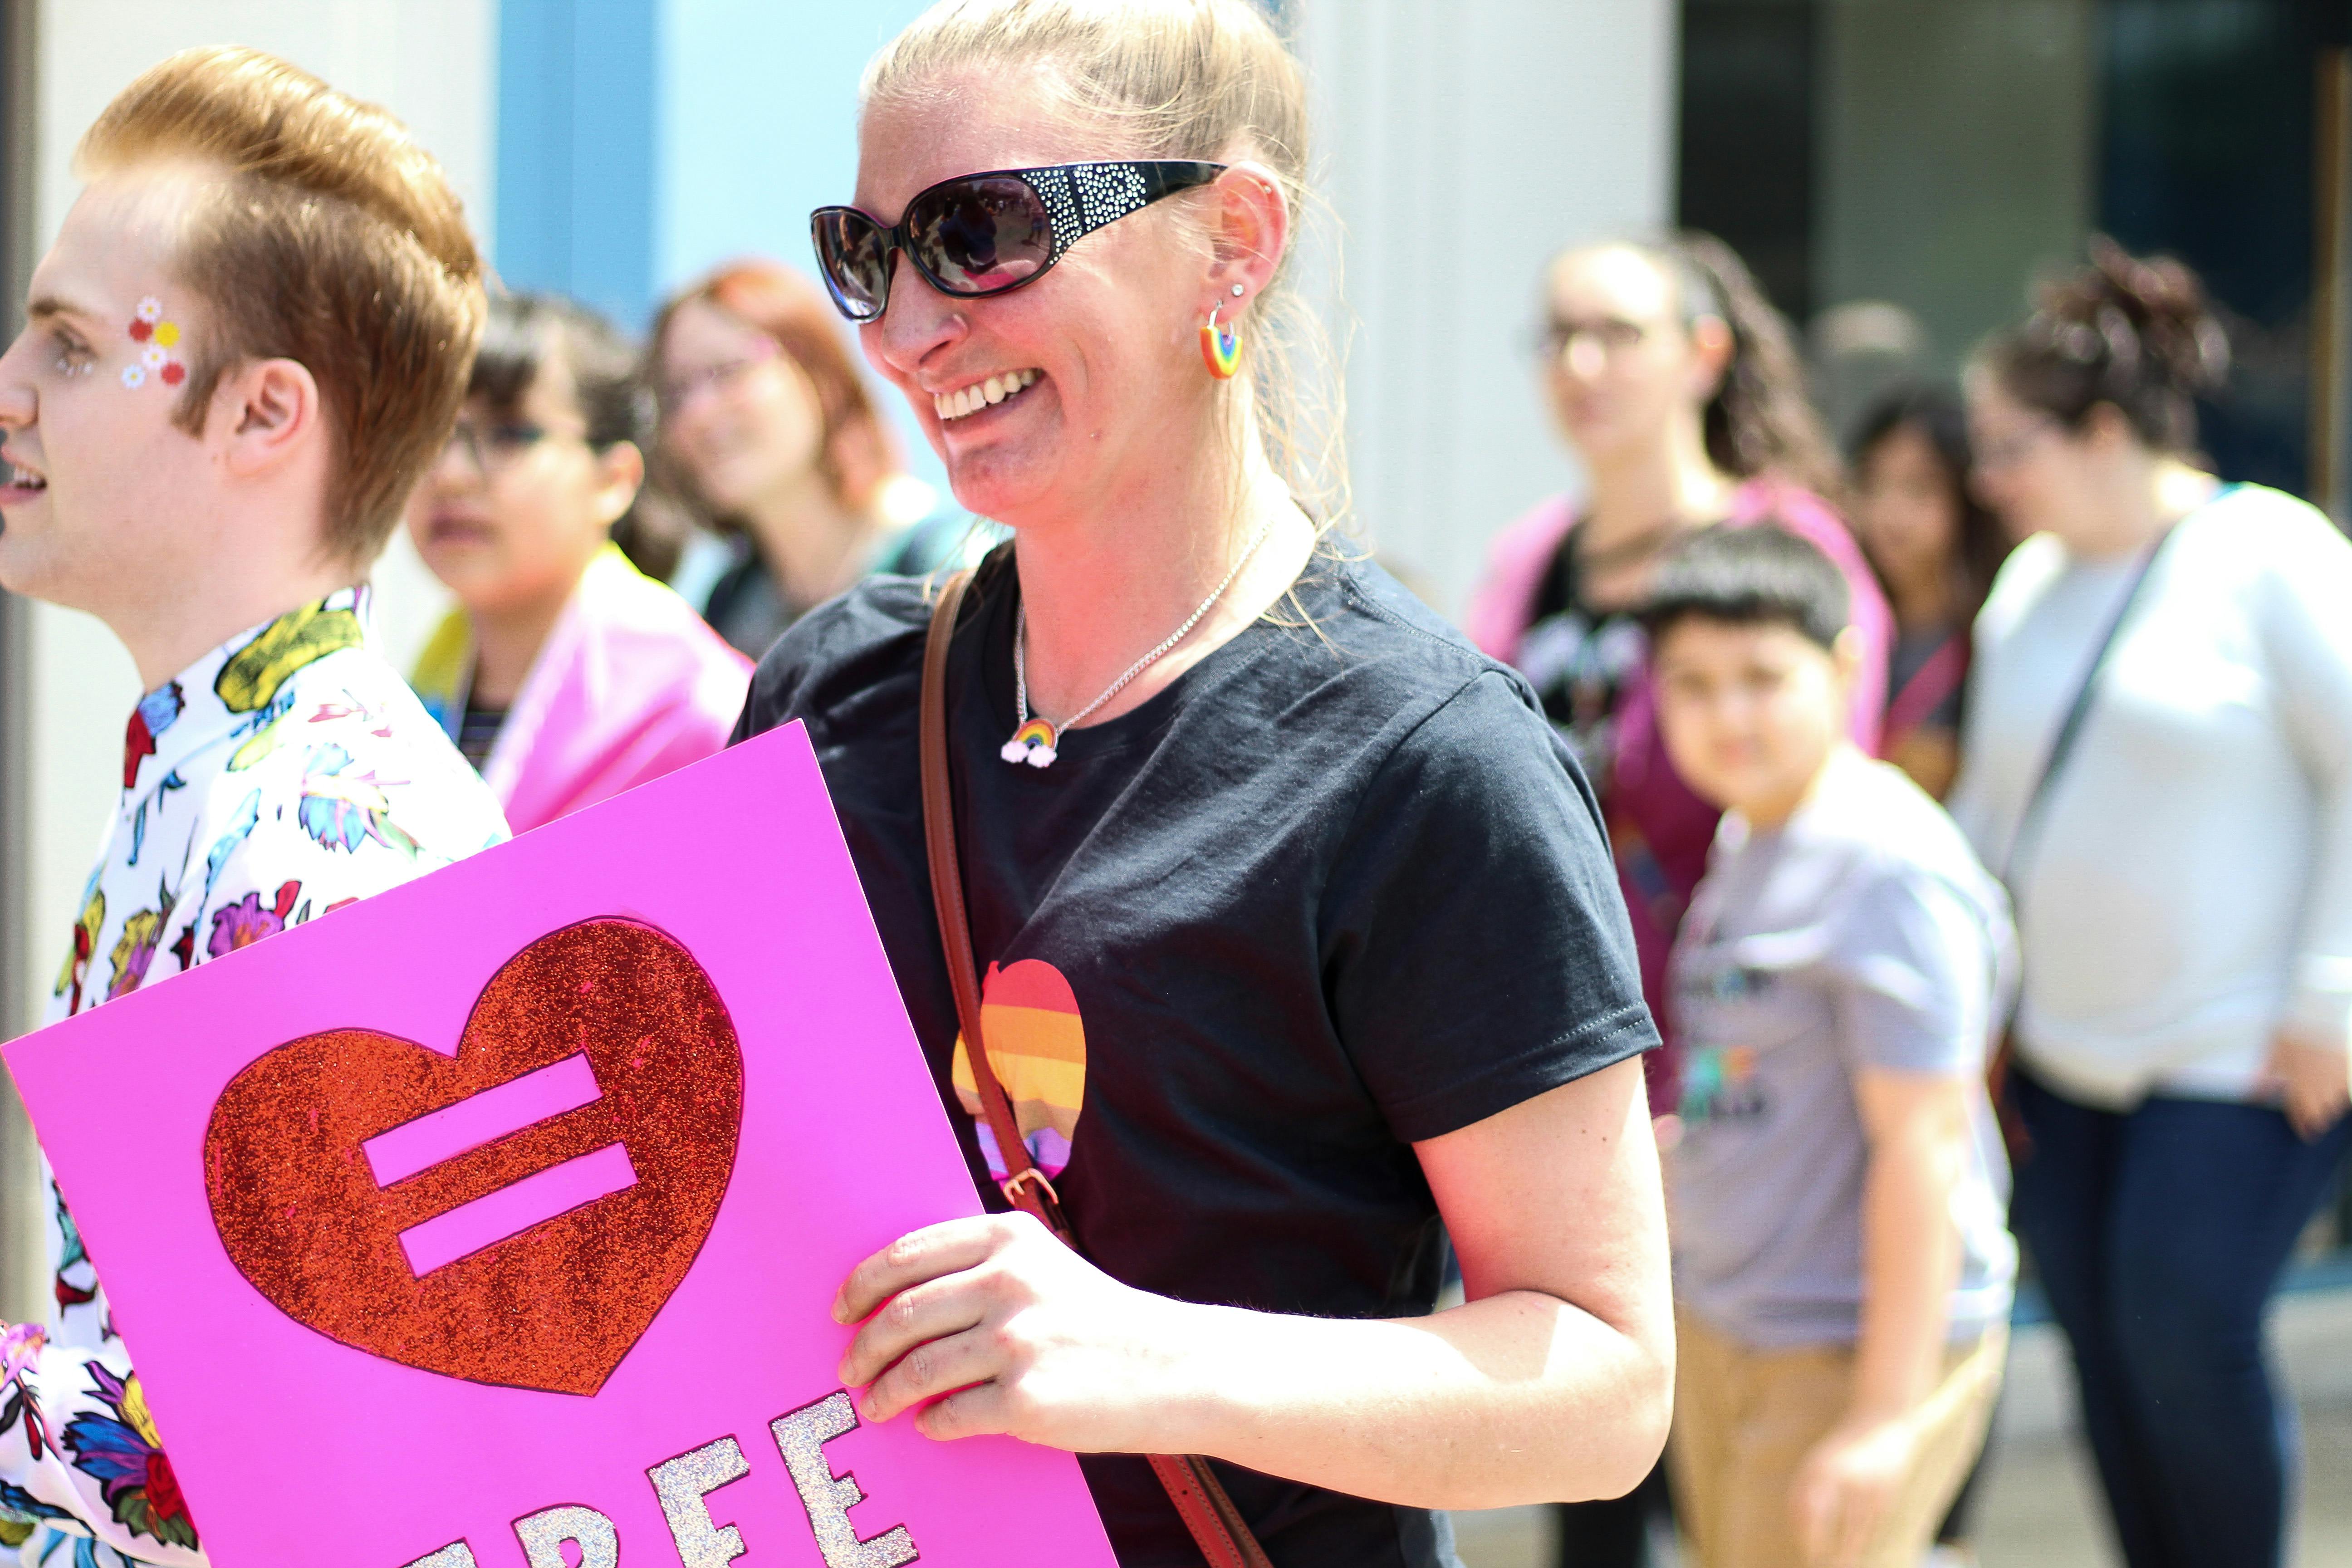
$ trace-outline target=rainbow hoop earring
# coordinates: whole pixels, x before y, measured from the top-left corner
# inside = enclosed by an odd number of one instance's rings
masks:
[[[1238,371],[1241,354],[1241,345],[1237,331],[1229,323],[1219,323],[1217,308],[1213,308],[1211,319],[1200,328],[1202,355],[1210,374],[1220,380],[1230,380]]]

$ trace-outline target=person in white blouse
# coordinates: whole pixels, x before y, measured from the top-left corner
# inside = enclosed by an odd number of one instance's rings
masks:
[[[2316,510],[2278,490],[2217,480],[2194,459],[2194,397],[2219,384],[2228,349],[2193,275],[2175,262],[2137,260],[2102,240],[2090,267],[2046,289],[2032,316],[1992,340],[1968,385],[1981,487],[2024,541],[2000,573],[1977,624],[1965,755],[1951,809],[2015,899],[2025,965],[2010,1090],[2023,1136],[2012,1216],[2074,1350],[2085,1421],[2119,1541],[2130,1568],[2265,1568],[2281,1563],[2293,1454],[2264,1362],[2263,1308],[2352,1138],[2352,547]]]

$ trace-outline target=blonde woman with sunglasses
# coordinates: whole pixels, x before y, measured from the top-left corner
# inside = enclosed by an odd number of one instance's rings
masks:
[[[807,722],[913,1019],[977,1180],[1001,1212],[889,1238],[843,1282],[835,1314],[858,1328],[843,1368],[867,1420],[908,1420],[938,1440],[996,1432],[1077,1452],[1122,1562],[1439,1566],[1453,1561],[1443,1510],[1622,1493],[1648,1471],[1664,1436],[1673,1360],[1663,1208],[1638,1057],[1655,1042],[1592,793],[1525,689],[1327,532],[1333,473],[1302,409],[1336,379],[1294,373],[1287,258],[1305,198],[1304,85],[1295,61],[1247,0],[955,0],[920,17],[868,68],[852,200],[814,216],[819,262],[874,368],[908,399],[963,504],[1013,533],[967,582],[872,580],[801,620],[761,664],[743,731]],[[1469,1300],[1433,1312],[1449,1234]],[[939,765],[928,846],[921,752]],[[925,663],[936,616],[942,640],[927,716]]]

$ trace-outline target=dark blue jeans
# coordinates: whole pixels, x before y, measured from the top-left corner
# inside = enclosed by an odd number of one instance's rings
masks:
[[[2012,1224],[2032,1252],[2053,1311],[2072,1345],[2085,1425],[2124,1556],[2130,1568],[2276,1568],[2284,1560],[2285,1515],[2296,1456],[2294,1411],[2276,1397],[2263,1344],[2263,1312],[2296,1237],[2315,1210],[2352,1138],[2352,1118],[2309,1144],[2272,1108],[2157,1097],[2123,1114],[2078,1104],[2021,1072],[2011,1075],[2012,1095],[2033,1147],[2016,1170]]]

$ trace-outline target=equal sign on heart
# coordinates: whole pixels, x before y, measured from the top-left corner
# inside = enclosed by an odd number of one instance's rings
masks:
[[[516,1131],[596,1101],[602,1093],[585,1055],[574,1055],[365,1140],[362,1149],[380,1190]],[[625,1146],[618,1141],[531,1174],[400,1232],[400,1240],[413,1274],[418,1278],[552,1218],[635,1185],[637,1179]]]

